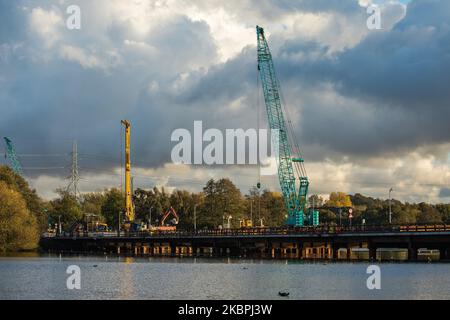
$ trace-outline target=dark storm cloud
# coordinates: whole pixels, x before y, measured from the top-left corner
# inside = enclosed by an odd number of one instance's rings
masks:
[[[129,22],[117,21],[110,23],[97,44],[86,26],[88,35],[63,30],[63,44],[80,47],[87,54],[97,54],[101,67],[84,67],[74,60],[62,59],[56,50],[44,64],[31,58],[41,53],[27,32],[27,17],[15,2],[1,0],[2,14],[1,42],[10,44],[25,40],[25,47],[9,58],[8,63],[0,67],[0,76],[8,81],[0,88],[1,134],[13,136],[18,149],[25,153],[57,153],[70,151],[71,139],[77,139],[85,168],[110,168],[118,164],[120,149],[120,119],[127,118],[132,122],[132,143],[134,163],[143,166],[157,166],[170,161],[170,133],[177,128],[192,128],[193,120],[203,120],[207,127],[222,128],[256,127],[256,52],[253,46],[246,47],[240,54],[224,63],[216,64],[217,46],[206,23],[191,20],[178,13],[142,38],[134,37]],[[354,47],[330,54],[328,47],[320,43],[301,39],[285,40],[279,32],[268,40],[273,46],[274,58],[288,106],[299,118],[292,119],[298,128],[297,134],[310,159],[322,160],[326,157],[343,155],[366,157],[412,149],[427,143],[447,142],[450,138],[447,121],[449,117],[450,33],[449,29],[450,7],[447,1],[415,1],[410,5],[406,17],[390,31],[374,31]],[[294,1],[246,3],[268,18],[299,10],[310,12],[335,12],[365,16],[365,8],[359,7],[356,1]],[[242,106],[236,111],[228,110],[229,105],[239,99]],[[111,50],[117,54],[117,62],[104,57]]]
[[[335,54],[330,57],[323,54],[327,50],[314,43],[296,44],[292,41],[283,45],[280,50],[280,58],[275,62],[281,73],[280,77],[287,79],[288,83],[285,89],[291,96],[306,97],[302,99],[302,115],[299,125],[301,129],[299,136],[308,143],[316,143],[329,149],[349,155],[367,156],[394,153],[413,149],[428,143],[438,144],[450,141],[450,132],[447,120],[450,116],[450,72],[450,49],[450,3],[446,1],[413,1],[409,7],[405,18],[389,32],[374,31],[356,46]],[[351,107],[327,100],[325,106],[321,98],[321,84],[328,84],[342,96],[360,105]],[[299,63],[294,58],[298,54],[315,56],[319,59],[308,59]],[[307,95],[310,90],[316,90],[316,96]]]
[[[449,101],[450,65],[450,30],[447,22],[450,17],[449,2],[433,1],[433,5],[428,6],[429,1],[417,1],[412,3],[404,20],[389,31],[373,31],[356,46],[328,55],[329,48],[319,43],[300,39],[284,40],[279,48],[272,47],[272,52],[276,52],[274,59],[291,114],[299,110],[300,118],[292,120],[296,123],[297,134],[304,147],[315,160],[342,155],[366,158],[375,155],[395,156],[427,144],[438,144],[450,141],[447,119],[450,115]],[[218,67],[211,68],[207,74],[177,97],[189,104],[223,103],[239,96],[252,96],[254,92],[254,56],[250,52],[255,48],[248,48],[232,61]],[[280,39],[269,38],[269,43],[280,43]],[[321,10],[320,3],[316,3],[316,9]],[[365,14],[365,8],[358,9]],[[330,99],[323,99],[328,94]],[[246,119],[251,117],[243,114]],[[250,107],[247,112],[253,112]]]
[[[439,193],[439,197],[442,198],[450,197],[450,188],[441,188],[440,192]]]
[[[211,39],[208,26],[202,22],[195,22],[176,14],[172,19],[161,25],[146,39],[135,47],[124,46],[125,37],[102,39],[104,43],[116,40],[114,47],[122,61],[108,66],[109,61],[102,59],[103,52],[93,43],[83,44],[87,39],[63,29],[57,31],[64,34],[63,41],[89,54],[91,46],[100,57],[95,61],[100,67],[86,67],[74,60],[61,58],[59,47],[48,51],[30,46],[37,41],[33,35],[27,34],[26,44],[14,53],[8,48],[8,60],[2,61],[0,79],[5,84],[0,87],[0,127],[2,136],[9,136],[14,140],[18,154],[70,153],[73,138],[77,140],[80,154],[80,165],[84,171],[103,171],[119,165],[121,146],[121,128],[120,119],[128,118],[132,123],[133,159],[137,165],[152,166],[170,161],[169,143],[171,134],[167,130],[173,118],[178,116],[164,97],[153,99],[146,94],[151,83],[156,80],[162,93],[179,73],[187,72],[194,67],[200,67],[216,56],[216,48]],[[70,157],[51,159],[22,157],[24,166],[70,166]],[[13,37],[2,39],[3,43],[11,46],[23,39]],[[27,15],[21,15],[14,24],[28,26]],[[11,2],[3,3],[12,12],[21,12],[20,8]],[[48,54],[44,62],[35,62],[36,57]],[[147,46],[154,49],[149,53],[141,48]],[[121,35],[127,35],[126,29]],[[35,171],[27,171],[32,175]]]

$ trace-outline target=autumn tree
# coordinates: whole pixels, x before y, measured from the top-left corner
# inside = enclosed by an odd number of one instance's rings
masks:
[[[36,217],[38,229],[42,232],[46,230],[48,221],[48,204],[39,197],[34,189],[31,189],[27,181],[21,176],[13,171],[10,167],[6,166],[0,166],[0,181],[2,181],[11,189],[16,191],[20,193],[24,200],[29,211]]]
[[[350,197],[346,193],[342,192],[333,192],[331,193],[330,194],[329,199],[326,203],[327,208],[328,207],[335,207],[339,208],[344,207],[351,207],[352,203]]]
[[[32,214],[28,208],[27,203],[19,192],[8,186],[4,181],[0,181],[0,252],[35,249],[38,245],[39,235],[37,221],[36,217]]]

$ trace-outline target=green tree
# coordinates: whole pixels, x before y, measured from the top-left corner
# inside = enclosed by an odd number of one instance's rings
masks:
[[[204,204],[201,208],[200,213],[198,216],[198,225],[202,227],[214,228],[227,223],[227,217],[232,216],[231,225],[233,227],[239,227],[239,222],[245,215],[245,204],[240,191],[229,179],[225,178],[217,181],[209,180],[203,190],[205,198]]]
[[[450,224],[450,204],[438,204],[434,207],[440,212],[442,218],[442,222],[448,224]]]
[[[125,200],[124,195],[118,188],[112,188],[104,192],[105,196],[105,200],[101,208],[101,212],[103,217],[104,217],[107,224],[114,229],[118,229],[119,216],[120,214],[120,219],[123,220],[124,216]]]
[[[194,222],[194,206],[197,205],[197,209],[201,208],[203,201],[203,193],[190,193],[186,191],[182,190],[175,190],[170,197],[170,202],[172,207],[176,210],[179,217],[179,223],[178,227],[182,229],[192,229]],[[200,212],[198,209],[196,212]]]
[[[442,223],[442,218],[440,213],[437,209],[430,205],[425,203],[420,203],[419,205],[419,209],[420,211],[417,217],[417,223],[420,224],[438,224]]]
[[[75,196],[69,192],[62,189],[58,189],[57,192],[59,197],[49,202],[51,206],[50,213],[50,217],[52,221],[56,223],[60,220],[62,225],[62,230],[70,232],[74,224],[78,222],[82,221],[83,217],[82,209]]]
[[[335,225],[337,220],[336,214],[332,211],[327,209],[319,209],[319,220],[320,224],[322,224]]]
[[[284,200],[280,192],[274,192],[267,190],[263,190],[261,197],[261,204],[262,216],[264,220],[264,225],[276,227],[286,225],[286,221],[287,211],[285,207]]]
[[[81,206],[83,213],[92,213],[101,216],[102,214],[102,207],[106,200],[106,196],[105,193],[101,192],[94,192],[90,193],[87,193],[82,195],[81,200]]]
[[[403,204],[400,202],[396,202],[396,203],[392,205],[392,220],[393,224],[402,225],[409,225],[416,224],[420,211],[417,207],[418,206],[407,204]]]
[[[35,249],[38,245],[39,235],[37,222],[36,218],[29,210],[26,202],[19,192],[11,188],[4,182],[0,181],[0,252]]]

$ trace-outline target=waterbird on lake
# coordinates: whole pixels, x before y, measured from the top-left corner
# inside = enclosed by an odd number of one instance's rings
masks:
[[[278,293],[279,295],[284,297],[289,296],[289,292],[285,291],[281,291]]]

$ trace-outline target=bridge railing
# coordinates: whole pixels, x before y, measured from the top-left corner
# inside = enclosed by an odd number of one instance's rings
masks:
[[[129,232],[106,232],[86,233],[82,232],[72,233],[64,233],[60,235],[55,236],[60,237],[81,238],[86,237],[92,238],[125,237],[202,237],[230,237],[284,235],[313,235],[315,234],[320,235],[327,234],[334,235],[338,234],[371,233],[379,233],[426,232],[450,232],[450,225],[441,224],[435,225],[390,225],[368,226],[364,225],[348,226],[328,225],[297,227],[263,227],[251,228],[229,229],[205,229],[195,230],[157,231]]]

